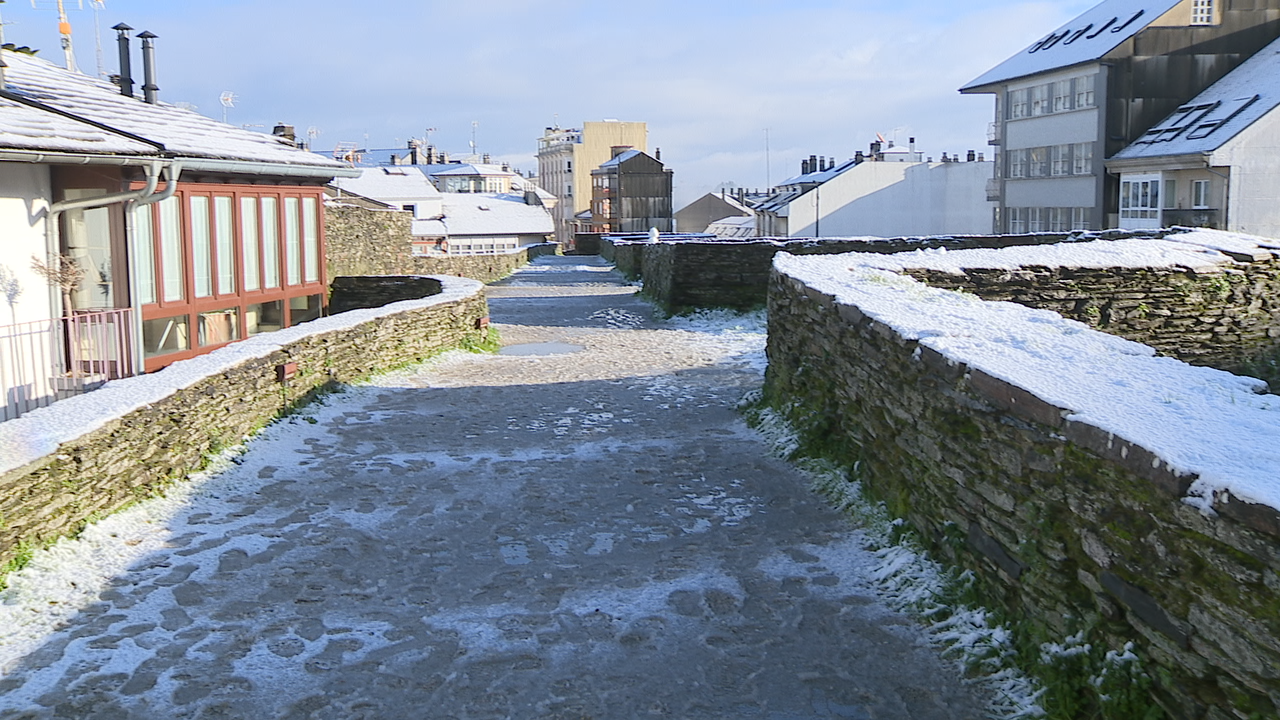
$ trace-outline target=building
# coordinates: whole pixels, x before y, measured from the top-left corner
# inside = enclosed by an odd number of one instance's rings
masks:
[[[6,350],[0,362],[0,384],[5,418],[104,380],[154,370],[254,334],[295,325],[322,315],[326,300],[322,195],[324,183],[350,172],[336,161],[303,151],[285,139],[230,126],[159,101],[154,84],[145,87],[145,99],[133,97],[127,70],[118,86],[63,69],[31,55],[4,49],[0,101],[0,255],[9,325],[0,330]],[[49,282],[44,275],[62,275],[67,285]],[[144,45],[155,37],[143,32]]]
[[[726,218],[754,217],[754,213],[746,199],[744,191],[723,191],[704,195],[675,213],[674,218],[676,232],[695,233],[704,233],[711,224]]]
[[[673,172],[665,168],[658,157],[654,157],[634,148],[620,146],[612,148],[613,157],[591,172],[592,201],[591,206],[591,233],[624,233],[647,232],[655,228],[660,232],[671,232],[673,223],[672,202]]]
[[[514,173],[503,171],[496,166],[450,164],[443,166],[388,166],[362,169],[359,177],[336,179],[331,186],[335,199],[345,194],[376,201],[389,208],[412,212],[411,235],[412,252],[416,255],[464,255],[508,252],[532,244],[548,242],[555,231],[551,216],[544,202],[544,192]],[[440,173],[430,174],[436,168],[444,168]],[[459,191],[441,191],[441,187]]]
[[[1274,42],[1167,117],[1106,163],[1108,171],[1120,177],[1119,227],[1133,229],[1184,226],[1208,227],[1270,237],[1280,237],[1280,207],[1276,203],[1280,180],[1280,58],[1280,41]]]
[[[612,157],[611,148],[618,146],[628,146],[647,153],[647,125],[643,122],[621,122],[614,119],[597,122],[586,122],[578,129],[547,128],[543,137],[539,139],[538,160],[538,182],[541,187],[560,200],[552,210],[556,229],[555,240],[570,250],[577,227],[575,216],[590,209],[592,200],[591,185],[591,172]]]
[[[989,140],[997,148],[996,169],[990,195],[998,201],[992,223],[997,233],[1114,227],[1119,222],[1118,179],[1108,175],[1103,162],[1136,140],[1160,121],[1280,35],[1280,0],[1106,0],[961,88],[962,93],[995,94],[995,121],[990,125]]]
[[[873,142],[867,154],[858,151],[853,159],[837,164],[834,159],[813,157],[801,163],[801,174],[782,182],[770,197],[756,205],[758,235],[769,237],[842,237],[865,236],[891,237],[968,234],[984,234],[990,230],[992,204],[985,193],[995,165],[971,151],[964,161],[944,155],[942,162],[934,162],[917,150],[913,137],[906,146]]]

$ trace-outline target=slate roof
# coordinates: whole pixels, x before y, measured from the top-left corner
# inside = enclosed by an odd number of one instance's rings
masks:
[[[386,167],[363,168],[360,177],[335,179],[332,184],[343,191],[394,204],[440,198],[442,194],[436,189],[421,169],[415,166],[390,166]]]
[[[149,104],[138,98],[123,97],[114,84],[64,69],[38,57],[4,50],[6,90],[16,95],[162,145],[163,150],[116,133],[7,99],[0,107],[0,148],[32,149],[129,155],[156,155],[254,162],[339,169],[346,166],[334,160],[290,146],[274,136],[245,130],[166,103]]]
[[[1280,106],[1280,39],[1267,46],[1163,120],[1112,158],[1116,160],[1159,157],[1212,152]]]
[[[991,84],[1099,60],[1177,5],[1181,0],[1106,0],[1099,4],[962,87],[961,92],[974,91]]]
[[[622,152],[599,166],[601,168],[617,166],[626,161],[643,154],[640,150],[631,149]]]
[[[470,193],[444,193],[444,224],[450,237],[494,235],[549,235],[554,233],[554,223],[550,215],[544,207],[527,205],[521,195]]]

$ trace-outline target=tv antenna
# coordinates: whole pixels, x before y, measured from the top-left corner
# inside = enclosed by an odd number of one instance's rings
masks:
[[[94,23],[97,72],[100,79],[108,79],[108,74],[105,68],[104,58],[101,35],[100,11],[104,8],[105,0],[90,0],[94,15]]]
[[[220,96],[219,99],[222,106],[223,122],[227,123],[227,110],[235,107],[234,103],[237,98],[232,91],[223,91]]]
[[[66,14],[65,5],[73,0],[53,0],[52,4],[47,0],[31,0],[33,8],[46,7],[56,7],[59,18],[59,33],[61,37],[61,46],[64,52],[66,69],[74,72],[78,72],[72,44],[72,29]],[[83,0],[74,0],[78,9],[83,10]]]
[[[476,136],[478,125],[479,125],[478,121],[472,121],[471,125],[472,127],[472,138],[470,143],[471,149],[471,154],[476,156],[477,150]]]

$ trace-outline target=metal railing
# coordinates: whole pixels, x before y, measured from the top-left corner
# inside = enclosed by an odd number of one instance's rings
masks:
[[[8,420],[60,400],[95,389],[107,381],[134,375],[133,351],[132,311],[128,309],[98,311],[79,311],[70,317],[0,326],[0,399],[0,421]]]
[[[998,122],[988,123],[987,136],[989,145],[997,146],[1002,143],[1002,125]]]

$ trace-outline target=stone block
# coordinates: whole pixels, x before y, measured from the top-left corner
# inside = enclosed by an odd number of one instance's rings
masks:
[[[1099,575],[1099,579],[1104,588],[1143,622],[1162,633],[1184,650],[1189,648],[1189,635],[1186,629],[1169,615],[1152,596],[1140,588],[1126,581],[1110,571],[1104,571]]]
[[[1054,428],[1062,427],[1064,414],[1070,411],[1049,403],[1020,387],[990,375],[978,369],[970,369],[968,381],[970,387],[994,405],[1019,417]]]
[[[970,547],[984,556],[992,562],[1012,580],[1017,581],[1026,569],[1025,565],[1011,554],[996,540],[988,534],[975,522],[970,522],[966,539]]]

